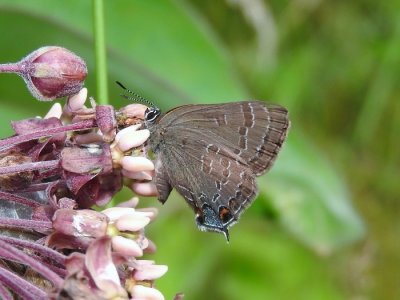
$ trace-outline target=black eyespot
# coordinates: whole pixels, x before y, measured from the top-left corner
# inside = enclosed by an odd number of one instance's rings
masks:
[[[154,122],[160,114],[160,110],[159,109],[154,107],[149,107],[151,108],[147,108],[145,112],[145,120],[149,122]]]

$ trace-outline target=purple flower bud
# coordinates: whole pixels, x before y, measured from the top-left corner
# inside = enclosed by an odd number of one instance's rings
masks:
[[[0,65],[0,72],[18,73],[24,80],[33,96],[39,100],[45,101],[49,101],[66,96],[73,95],[79,92],[83,86],[84,81],[87,75],[87,68],[85,62],[78,56],[72,52],[64,48],[56,46],[48,46],[37,49],[19,62],[14,64],[10,64]]]

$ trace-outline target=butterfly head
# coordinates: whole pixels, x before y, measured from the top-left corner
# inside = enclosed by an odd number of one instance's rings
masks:
[[[160,109],[154,106],[150,106],[152,107],[148,107],[145,112],[144,119],[147,125],[148,124],[153,124],[157,119],[160,115],[161,113]]]

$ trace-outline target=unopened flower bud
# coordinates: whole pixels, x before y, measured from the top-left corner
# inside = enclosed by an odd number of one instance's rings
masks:
[[[87,68],[85,62],[78,56],[72,52],[64,48],[56,46],[47,46],[38,49],[30,54],[19,62],[14,64],[0,65],[0,72],[9,72],[19,74],[24,80],[33,96],[39,100],[49,101],[66,96],[73,95],[79,92],[83,86],[87,73]]]
[[[161,292],[154,288],[140,285],[134,285],[130,291],[133,298],[131,299],[139,299],[158,300],[163,300],[165,299]]]

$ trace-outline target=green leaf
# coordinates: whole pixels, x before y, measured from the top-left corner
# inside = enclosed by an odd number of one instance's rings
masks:
[[[360,218],[353,208],[345,184],[334,170],[331,164],[325,159],[304,139],[295,134],[289,134],[289,138],[269,176],[262,177],[259,184],[261,191],[267,195],[268,206],[272,206],[278,213],[280,223],[302,241],[320,254],[328,254],[340,247],[358,240],[364,235],[364,227]]]
[[[143,95],[153,100],[160,106],[170,108],[187,102],[210,103],[244,99],[247,93],[233,71],[234,62],[206,24],[190,7],[178,1],[106,1],[106,16],[107,40],[109,52],[109,81],[119,80]],[[307,245],[320,252],[329,252],[361,237],[363,232],[363,227],[359,218],[352,208],[345,186],[328,162],[323,160],[315,149],[311,149],[299,136],[297,130],[293,130],[270,176],[260,177],[260,190],[265,193],[279,214],[281,224]],[[4,26],[13,19],[17,31],[26,32],[26,28],[32,28],[32,34],[27,33],[25,53],[34,50],[33,45],[59,44],[70,48],[87,59],[89,66],[89,92],[93,94],[92,84],[94,68],[92,62],[90,50],[91,23],[88,17],[91,8],[86,1],[73,1],[63,2],[63,9],[58,9],[60,1],[43,0],[41,1],[3,0]],[[115,99],[119,93],[118,87],[111,85],[111,93]],[[5,36],[10,44],[13,36]],[[123,99],[116,103],[125,103]],[[72,23],[71,15],[75,16]],[[35,35],[36,31],[43,34]],[[28,24],[35,24],[34,28]]]

